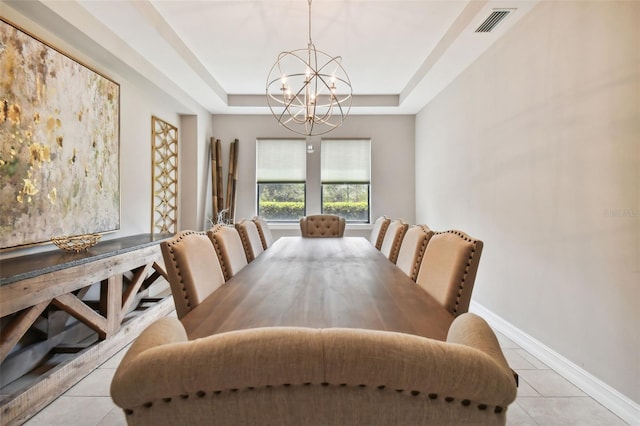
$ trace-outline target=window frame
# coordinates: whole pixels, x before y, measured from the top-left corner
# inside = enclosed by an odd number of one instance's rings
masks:
[[[307,181],[308,183],[307,153],[307,141],[303,138],[288,138],[269,137],[265,138],[256,138],[256,155],[255,159],[256,177],[255,181],[256,187],[256,209],[257,215],[264,217],[268,222],[284,224],[285,223],[295,223],[299,219],[291,219],[281,220],[265,217],[261,212],[261,202],[260,198],[261,192],[261,185],[266,184],[273,184],[286,185],[290,184],[295,185],[303,184],[303,215],[306,215],[308,204],[307,196],[308,192]],[[272,142],[284,141],[297,142],[303,146],[305,150],[301,149],[299,150],[304,152],[304,160],[302,164],[304,165],[304,180],[295,179],[289,180],[269,179],[259,180],[259,168],[260,160],[259,155],[260,151],[259,146],[262,141],[274,141]]]
[[[321,151],[323,148],[323,143],[326,142],[333,143],[331,142],[342,141],[346,143],[350,141],[368,141],[368,181],[331,180],[323,181],[322,176],[322,157],[320,161],[320,209],[322,214],[324,214],[325,185],[367,185],[367,220],[351,220],[346,218],[346,223],[357,224],[371,224],[371,194],[372,190],[371,185],[371,138],[365,137],[360,138],[323,138],[321,141]]]

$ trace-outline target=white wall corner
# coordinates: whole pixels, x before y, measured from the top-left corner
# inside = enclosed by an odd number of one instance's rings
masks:
[[[490,326],[507,337],[576,386],[631,425],[637,425],[640,418],[640,405],[571,361],[513,325],[477,302],[472,301],[469,311],[474,313],[484,318]]]

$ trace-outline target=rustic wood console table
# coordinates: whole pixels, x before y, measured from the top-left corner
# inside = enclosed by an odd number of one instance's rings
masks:
[[[100,242],[87,251],[75,254],[57,250],[0,260],[0,425],[21,424],[134,339],[145,327],[158,318],[167,315],[175,308],[168,291],[151,298],[150,289],[167,286],[159,243],[172,235],[143,234]]]

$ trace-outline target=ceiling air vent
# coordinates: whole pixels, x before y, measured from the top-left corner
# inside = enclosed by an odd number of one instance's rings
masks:
[[[513,11],[513,9],[494,9],[490,14],[480,25],[475,31],[476,32],[484,33],[491,32],[507,15]]]

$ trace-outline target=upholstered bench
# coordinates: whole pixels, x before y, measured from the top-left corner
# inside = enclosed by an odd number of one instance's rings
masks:
[[[281,327],[240,330],[189,341],[179,320],[172,318],[161,319],[146,329],[132,346],[117,369],[111,387],[111,395],[115,403],[123,409],[130,425],[216,424],[221,425],[343,425],[505,424],[507,407],[516,398],[516,384],[494,334],[483,319],[470,313],[457,317],[449,331],[447,342],[393,332],[341,328],[321,329]]]

